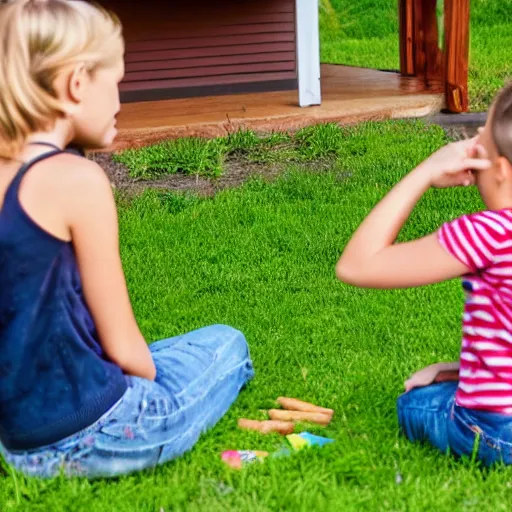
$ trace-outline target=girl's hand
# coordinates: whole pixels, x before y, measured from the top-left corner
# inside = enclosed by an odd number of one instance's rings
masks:
[[[422,387],[427,386],[433,383],[440,370],[440,364],[436,363],[425,368],[415,373],[406,380],[404,384],[405,391],[407,392],[416,387]]]
[[[418,170],[429,175],[430,185],[436,188],[442,188],[473,185],[475,181],[474,171],[484,170],[489,169],[492,165],[484,148],[478,144],[478,135],[473,138],[451,143],[443,147],[433,154],[418,167]]]

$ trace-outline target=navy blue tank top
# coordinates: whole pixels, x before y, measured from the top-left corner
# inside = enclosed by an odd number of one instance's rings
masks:
[[[123,395],[127,387],[126,379],[121,369],[107,358],[100,345],[96,329],[82,292],[82,287],[72,243],[59,240],[38,226],[26,213],[20,203],[18,194],[22,178],[35,163],[62,152],[57,149],[46,153],[23,165],[7,190],[0,212],[0,441],[8,451],[25,451],[49,445],[90,426],[114,405]]]

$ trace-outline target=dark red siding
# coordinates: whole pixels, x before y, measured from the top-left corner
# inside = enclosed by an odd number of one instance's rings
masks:
[[[134,101],[254,91],[293,89],[297,88],[295,18],[295,0],[192,0],[188,2],[168,0],[103,0],[103,5],[115,11],[123,23],[126,43],[126,74],[121,86],[122,101]]]

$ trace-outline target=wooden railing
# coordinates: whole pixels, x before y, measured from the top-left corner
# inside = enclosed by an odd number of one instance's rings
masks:
[[[443,34],[441,39],[438,27],[438,17],[436,12],[437,0],[399,0],[400,40],[400,63],[401,73],[406,76],[414,76],[424,79],[428,83],[441,81],[445,91],[446,101],[446,109],[452,112],[464,112],[468,110],[468,66],[469,44],[469,8],[470,0],[444,0],[443,17]]]

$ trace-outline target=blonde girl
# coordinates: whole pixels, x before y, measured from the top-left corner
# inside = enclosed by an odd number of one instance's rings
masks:
[[[78,0],[13,0],[0,4],[0,234],[0,449],[8,464],[29,475],[48,478],[59,473],[92,477],[119,475],[161,464],[190,449],[204,430],[214,425],[226,412],[253,371],[244,335],[229,326],[215,325],[148,346],[137,325],[128,296],[119,253],[117,215],[109,180],[101,168],[75,151],[65,150],[71,145],[83,149],[108,147],[116,136],[116,117],[120,108],[118,85],[123,77],[123,38],[117,17],[92,4]]]

